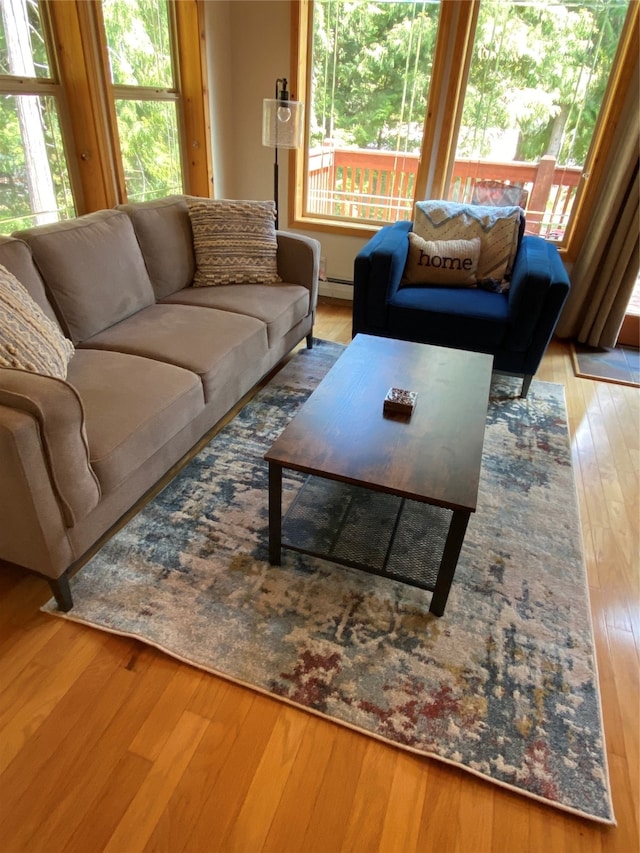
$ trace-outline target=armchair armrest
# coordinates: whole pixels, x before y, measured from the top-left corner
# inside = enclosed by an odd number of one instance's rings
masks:
[[[553,333],[570,287],[569,278],[556,247],[539,236],[523,236],[517,255],[512,273],[508,299],[510,322],[510,327],[504,347],[512,350],[524,352],[532,347],[539,353],[536,367]]]
[[[387,302],[396,291],[400,283],[405,266],[408,253],[408,233],[412,228],[412,221],[401,221],[384,227],[370,240],[356,257],[354,267],[354,288],[353,333],[384,331],[386,326]]]
[[[288,232],[277,231],[277,261],[278,273],[284,282],[299,284],[308,288],[310,292],[310,311],[314,312],[317,304],[320,255],[320,243],[313,238]]]
[[[69,383],[56,378],[9,368],[0,368],[0,406],[26,414],[35,422],[39,439],[37,455],[41,458],[36,461],[49,475],[49,488],[53,493],[60,507],[66,526],[71,527],[99,504],[101,494],[99,483],[90,463],[89,451],[85,429],[84,409],[76,390]],[[23,463],[29,466],[30,458],[22,456]],[[5,481],[10,492],[12,485]],[[32,446],[31,453],[36,454]],[[24,477],[29,478],[28,472]]]

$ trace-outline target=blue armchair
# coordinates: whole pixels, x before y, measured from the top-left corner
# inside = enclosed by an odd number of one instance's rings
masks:
[[[569,279],[555,245],[537,236],[523,236],[519,244],[507,292],[493,292],[479,288],[458,288],[401,284],[409,247],[408,233],[412,228],[412,222],[402,221],[382,228],[356,256],[354,268],[353,334],[364,333],[456,348],[491,353],[494,357],[494,371],[523,376],[521,397],[526,397],[532,379],[548,346],[569,291]]]

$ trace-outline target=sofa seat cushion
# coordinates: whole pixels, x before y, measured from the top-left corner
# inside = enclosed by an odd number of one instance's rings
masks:
[[[267,325],[269,347],[280,340],[303,319],[309,314],[310,291],[301,285],[283,284],[246,284],[244,285],[220,285],[214,288],[185,288],[162,301],[168,303],[176,303],[213,308],[256,318]]]
[[[78,349],[69,367],[68,381],[74,386],[82,400],[91,466],[99,480],[103,494],[108,494],[122,484],[130,474],[142,465],[194,419],[205,408],[201,382],[195,374],[179,367],[129,354],[100,350]]]
[[[198,375],[203,385],[205,402],[209,402],[227,382],[234,382],[246,371],[262,361],[268,350],[266,325],[255,318],[213,309],[171,304],[156,304],[82,343],[83,347],[121,352],[175,365]]]
[[[457,346],[456,341],[460,341],[460,348],[491,352],[500,346],[508,331],[508,300],[506,295],[477,289],[467,289],[404,287],[399,289],[389,303],[389,333],[421,342],[447,346]]]

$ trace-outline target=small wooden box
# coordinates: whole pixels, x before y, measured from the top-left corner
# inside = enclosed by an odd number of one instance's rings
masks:
[[[415,407],[417,399],[417,392],[393,387],[388,391],[383,404],[383,411],[407,416],[411,416]]]

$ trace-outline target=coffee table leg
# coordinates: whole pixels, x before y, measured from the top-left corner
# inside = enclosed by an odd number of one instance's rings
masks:
[[[451,521],[430,606],[429,610],[436,616],[442,616],[446,605],[450,589],[469,519],[471,513],[464,511],[454,511]]]
[[[271,565],[281,565],[281,533],[282,511],[282,466],[269,461],[269,561]]]

